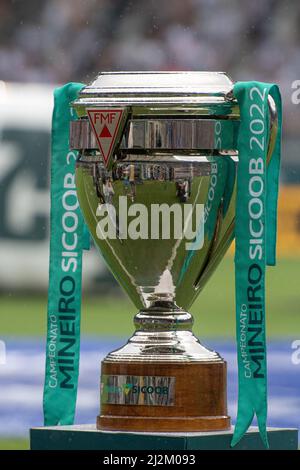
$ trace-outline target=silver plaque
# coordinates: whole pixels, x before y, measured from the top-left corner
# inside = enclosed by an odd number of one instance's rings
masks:
[[[101,404],[131,405],[164,406],[171,406],[175,404],[175,377],[157,376],[143,376],[121,375],[102,375],[101,380]]]

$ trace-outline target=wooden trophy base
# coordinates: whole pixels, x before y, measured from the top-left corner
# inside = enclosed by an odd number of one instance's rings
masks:
[[[215,362],[181,362],[173,363],[135,362],[102,362],[102,393],[105,386],[110,393],[102,394],[101,407],[101,413],[97,418],[97,429],[102,430],[127,431],[162,432],[188,432],[221,431],[230,429],[230,418],[227,414],[226,375],[226,362],[221,359]],[[159,396],[153,398],[156,388],[152,386],[141,387],[137,390],[133,388],[131,382],[143,384],[148,384],[150,379],[155,384],[162,380],[172,385],[164,402]],[[116,376],[120,376],[126,393],[121,396],[114,395],[115,385],[107,385],[103,383],[116,384],[121,379]],[[138,392],[133,399],[133,391]],[[144,394],[148,393],[147,399]]]

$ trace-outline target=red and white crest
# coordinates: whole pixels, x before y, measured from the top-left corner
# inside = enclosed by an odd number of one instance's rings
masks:
[[[98,145],[103,157],[104,164],[108,167],[110,159],[115,147],[115,143],[118,132],[121,122],[124,111],[125,110],[121,108],[115,109],[117,108],[103,109],[96,108],[92,109],[90,107],[87,111],[88,117],[96,138]]]

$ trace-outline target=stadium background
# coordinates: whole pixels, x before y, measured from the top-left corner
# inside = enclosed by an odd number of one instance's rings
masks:
[[[300,426],[300,364],[293,362],[294,342],[300,339],[299,317],[300,195],[300,106],[292,103],[292,83],[300,78],[300,5],[298,0],[225,0],[113,0],[0,0],[0,336],[2,352],[0,359],[0,448],[27,448],[28,427],[42,424],[42,396],[45,338],[49,213],[49,140],[51,109],[51,96],[54,86],[70,81],[88,82],[101,70],[224,70],[236,80],[253,79],[278,83],[281,88],[284,106],[282,169],[279,208],[278,267],[269,269],[267,280],[269,357],[270,425]],[[131,333],[134,308],[124,296],[93,249],[87,256],[82,314],[82,351],[77,422],[93,422],[98,406],[97,390],[100,358],[107,352],[121,343]],[[229,365],[229,412],[235,417],[237,389],[235,348],[233,260],[232,249],[191,310],[195,315],[195,333],[208,345],[222,352]],[[31,114],[29,123],[25,110]]]

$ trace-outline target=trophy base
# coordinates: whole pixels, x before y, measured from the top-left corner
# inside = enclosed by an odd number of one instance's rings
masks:
[[[106,416],[98,415],[97,418],[96,426],[98,430],[117,431],[140,432],[207,432],[229,430],[230,428],[230,417],[225,416],[213,417],[171,418],[159,418],[161,417],[152,418],[125,416]]]
[[[220,431],[230,429],[230,418],[227,414],[226,383],[226,362],[219,357],[219,361],[211,362],[152,363],[148,362],[111,362],[104,360],[102,364],[102,380],[101,413],[97,418],[97,429],[102,430],[125,431],[166,432]]]

